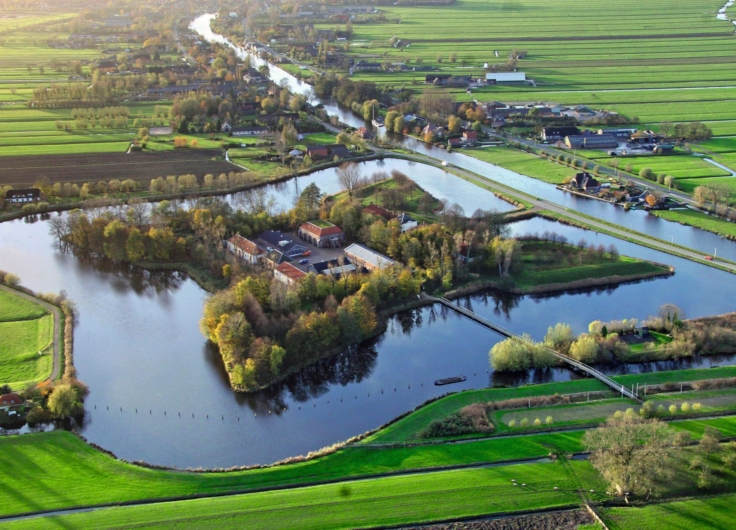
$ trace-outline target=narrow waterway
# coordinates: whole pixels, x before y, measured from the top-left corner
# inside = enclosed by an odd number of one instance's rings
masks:
[[[643,211],[626,211],[621,207],[600,201],[582,198],[557,189],[553,185],[479,160],[457,151],[450,152],[402,135],[391,135],[394,139],[403,142],[404,146],[414,151],[444,161],[538,197],[566,206],[574,210],[668,241],[701,251],[705,254],[715,254],[736,261],[736,243],[715,234],[662,219]],[[269,65],[271,78],[277,83],[287,80],[291,90],[308,96],[311,102],[323,104],[330,115],[338,115],[341,122],[356,127],[367,125],[362,119],[347,109],[340,108],[334,101],[316,98],[311,87],[277,66]],[[205,14],[192,21],[190,28],[208,41],[221,43],[230,46],[242,57],[249,57],[254,65],[259,66],[267,63],[253,54],[247,52],[211,30],[210,23],[215,15]],[[722,9],[724,13],[729,4]]]

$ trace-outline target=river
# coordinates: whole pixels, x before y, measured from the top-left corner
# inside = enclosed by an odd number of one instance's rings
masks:
[[[406,148],[438,159],[533,195],[568,207],[574,210],[668,241],[701,251],[705,254],[714,254],[736,261],[736,243],[715,234],[695,228],[664,220],[641,210],[626,211],[619,206],[600,201],[583,198],[562,191],[550,184],[479,160],[457,151],[450,152],[402,135],[392,135],[393,138],[403,143]],[[269,64],[271,78],[277,83],[287,81],[292,91],[307,95],[312,103],[322,103],[329,114],[338,116],[341,122],[356,127],[371,126],[348,109],[343,109],[331,100],[323,100],[315,97],[312,88],[277,66]],[[257,66],[268,63],[212,31],[209,24],[215,15],[205,14],[193,20],[189,27],[208,41],[221,43],[230,46],[242,57],[250,57],[253,64]]]

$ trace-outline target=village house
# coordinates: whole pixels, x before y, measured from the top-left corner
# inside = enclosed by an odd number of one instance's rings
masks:
[[[269,230],[259,234],[257,240],[258,246],[266,250],[265,259],[266,265],[270,268],[274,268],[279,265],[286,262],[291,262],[292,258],[296,258],[303,255],[308,249],[303,245],[294,241],[288,236],[278,231]]]
[[[352,264],[348,258],[339,258],[313,264],[309,266],[309,270],[315,273],[333,277],[339,279],[342,274],[355,272],[356,268],[354,264]]]
[[[323,220],[319,219],[304,223],[299,227],[298,236],[302,239],[320,248],[338,248],[344,243],[345,235],[342,229],[335,225]]]
[[[287,285],[291,285],[295,283],[305,276],[306,276],[306,273],[290,263],[284,262],[274,268],[274,277],[279,281]]]
[[[461,138],[449,138],[448,141],[448,146],[451,147],[460,147],[464,144]]]
[[[30,189],[9,190],[6,192],[5,201],[12,204],[23,204],[39,202],[41,199],[41,191],[36,188],[28,188]]]
[[[445,129],[440,126],[434,126],[428,123],[422,130],[422,135],[426,136],[426,135],[430,133],[436,138],[442,138],[445,134]]]
[[[313,160],[334,159],[334,157],[343,158],[348,157],[350,153],[346,146],[339,144],[332,145],[315,145],[307,147],[307,155]]]
[[[231,238],[227,240],[227,245],[228,251],[250,264],[254,265],[262,261],[265,256],[266,252],[260,248],[253,242],[243,237],[239,234],[235,234]]]
[[[590,192],[595,192],[601,190],[601,183],[587,172],[578,172],[571,180],[569,184],[572,189],[575,189]]]
[[[386,256],[359,244],[355,243],[345,249],[345,255],[350,261],[358,267],[362,267],[369,271],[386,268],[393,265],[396,262]]]
[[[21,396],[16,393],[9,393],[0,395],[0,411],[9,412],[13,410],[17,410],[25,404],[25,400]]]
[[[406,213],[402,213],[396,217],[401,227],[401,233],[404,233],[418,226],[418,222],[407,214]]]
[[[368,130],[365,126],[358,128],[355,133],[356,135],[365,140],[369,140],[372,139],[372,134]]]
[[[472,145],[476,143],[477,143],[477,132],[473,131],[466,131],[464,132],[463,133],[463,143],[467,145]]]

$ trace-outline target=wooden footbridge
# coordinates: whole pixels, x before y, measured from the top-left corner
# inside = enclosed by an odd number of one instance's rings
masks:
[[[637,401],[641,402],[638,396],[632,389],[628,389],[594,368],[550,348],[543,346],[546,350],[565,363],[573,368],[583,372],[599,380],[621,395]],[[424,294],[424,298],[431,300],[444,305],[454,310],[488,328],[508,338],[513,338],[526,343],[535,344],[521,336],[503,327],[480,316],[468,309],[462,307],[445,298],[434,297]]]

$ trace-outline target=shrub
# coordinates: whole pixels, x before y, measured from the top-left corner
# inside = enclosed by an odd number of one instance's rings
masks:
[[[536,418],[534,421],[534,426],[541,426],[542,423],[540,418]]]
[[[5,284],[9,286],[14,287],[18,286],[20,283],[20,279],[17,275],[10,273],[6,273],[3,279],[3,280]]]
[[[673,404],[669,406],[669,411],[671,414],[675,414],[677,411],[678,410],[677,405]]]
[[[662,415],[664,414],[666,409],[665,409],[664,405],[659,404],[661,405],[657,406],[657,413],[658,415]]]
[[[686,413],[690,411],[690,405],[686,402],[685,402],[681,404],[681,411],[684,413]]]
[[[520,420],[520,425],[522,428],[526,428],[528,426],[529,422],[530,421],[526,418],[524,418]]]
[[[548,425],[552,425],[553,423],[553,417],[551,416],[547,416],[545,422]]]
[[[509,421],[508,426],[511,428],[515,428],[517,424],[517,423],[515,419],[513,419]]]
[[[698,412],[702,409],[702,407],[701,403],[694,403],[692,406],[693,411]]]

